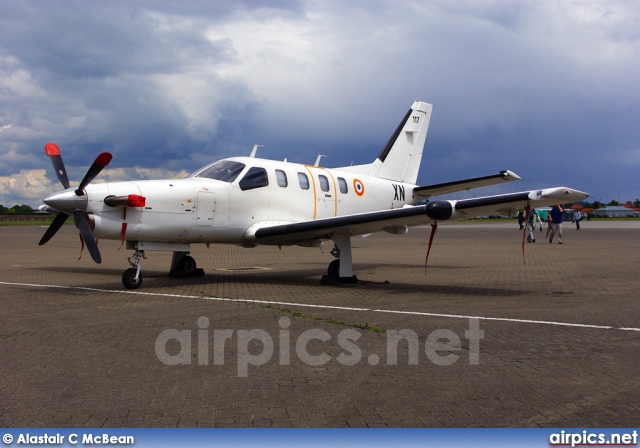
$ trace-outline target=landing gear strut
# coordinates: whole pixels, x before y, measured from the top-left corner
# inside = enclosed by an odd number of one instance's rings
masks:
[[[143,251],[136,250],[132,257],[128,258],[129,263],[132,267],[128,269],[123,273],[122,280],[124,286],[128,289],[136,289],[140,287],[142,283],[142,278],[140,262],[140,258],[147,259]]]
[[[336,259],[331,262],[328,267],[327,274],[322,277],[321,284],[329,285],[344,284],[354,284],[358,283],[357,277],[353,274],[352,267],[351,244],[350,235],[347,233],[337,233],[332,236],[335,246],[330,252]]]

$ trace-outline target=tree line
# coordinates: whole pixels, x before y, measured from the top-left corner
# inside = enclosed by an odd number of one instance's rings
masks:
[[[6,207],[1,204],[0,205],[0,213],[32,213],[36,211],[31,207],[27,205],[15,205],[12,207]]]
[[[601,208],[608,206],[617,206],[626,205],[631,206],[635,208],[640,208],[640,199],[636,199],[635,201],[630,201],[630,200],[625,203],[620,203],[616,200],[612,200],[606,203],[595,200],[591,203],[586,201],[578,203],[586,208],[592,208],[596,209]]]

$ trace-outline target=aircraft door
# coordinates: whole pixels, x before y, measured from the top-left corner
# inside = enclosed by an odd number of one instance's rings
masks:
[[[335,185],[335,181],[330,173],[326,169],[315,167],[308,167],[311,175],[314,186],[315,198],[314,215],[314,219],[318,219],[332,217],[336,216]]]
[[[210,192],[205,192],[201,191],[197,193],[196,216],[196,225],[201,226],[211,226],[214,220],[215,206],[215,197],[214,193]]]

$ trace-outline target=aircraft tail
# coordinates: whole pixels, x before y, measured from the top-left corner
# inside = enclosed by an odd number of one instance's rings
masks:
[[[415,184],[416,183],[433,106],[429,104],[416,100],[374,162],[370,164],[339,168],[346,171],[378,177],[395,181]]]

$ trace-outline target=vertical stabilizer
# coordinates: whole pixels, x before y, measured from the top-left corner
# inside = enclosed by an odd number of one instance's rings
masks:
[[[416,100],[374,162],[370,164],[340,168],[346,171],[361,173],[395,181],[416,184],[433,105]]]

